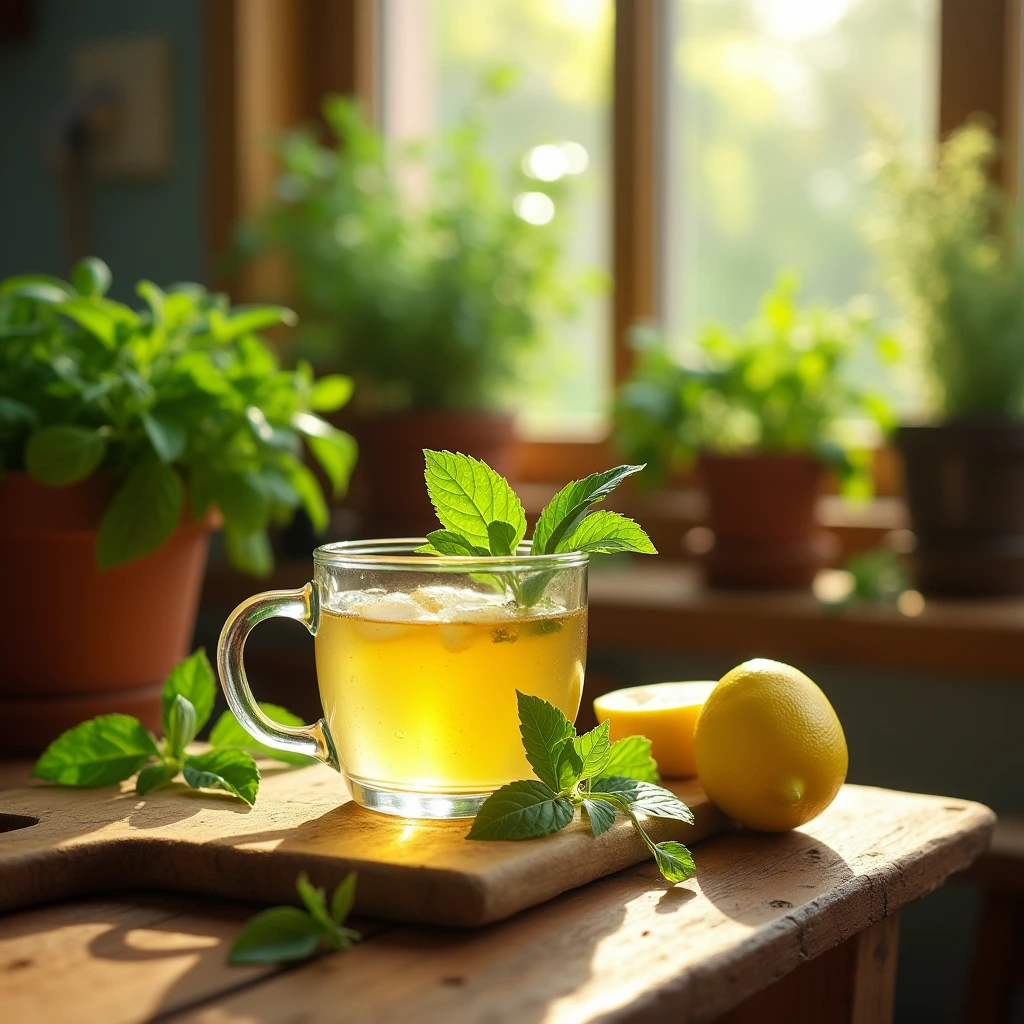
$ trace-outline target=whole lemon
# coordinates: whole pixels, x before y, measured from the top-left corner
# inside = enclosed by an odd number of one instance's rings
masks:
[[[796,827],[817,816],[832,802],[844,782],[848,767],[848,750],[843,730],[832,706],[817,685],[803,673],[789,665],[766,659],[755,659],[738,666],[724,676],[706,700],[695,723],[694,750],[698,776],[707,795],[721,810],[747,827],[765,831],[781,831]]]

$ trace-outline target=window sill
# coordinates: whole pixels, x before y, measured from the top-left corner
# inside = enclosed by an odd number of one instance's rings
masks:
[[[689,564],[644,564],[637,562],[620,567],[595,567],[590,572],[590,628],[592,646],[630,650],[733,655],[739,660],[760,655],[790,662],[817,662],[989,677],[1020,677],[1024,622],[1024,598],[961,601],[927,599],[920,615],[909,617],[890,607],[858,606],[841,613],[824,610],[808,591],[715,591],[704,586],[698,568]]]

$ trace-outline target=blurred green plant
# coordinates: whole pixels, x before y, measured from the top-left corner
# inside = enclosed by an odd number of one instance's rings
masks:
[[[245,259],[273,249],[289,255],[303,318],[299,349],[317,365],[351,374],[357,383],[356,400],[361,409],[379,411],[432,408],[489,409],[523,373],[525,357],[544,341],[549,314],[569,315],[577,309],[573,291],[561,270],[562,252],[558,223],[530,223],[514,209],[513,195],[527,193],[559,196],[565,183],[530,180],[518,169],[515,189],[504,187],[483,149],[488,110],[494,98],[511,87],[515,77],[509,69],[496,69],[487,80],[462,123],[439,136],[435,149],[419,143],[394,154],[352,101],[332,95],[323,104],[323,114],[336,140],[325,146],[310,129],[295,130],[278,147],[285,171],[277,186],[277,200],[260,221],[240,231],[240,253]]]
[[[903,154],[892,132],[883,132],[873,151],[878,187],[877,206],[865,228],[884,261],[888,285],[917,335],[918,350],[931,385],[933,406],[948,419],[983,416],[1020,416],[1024,411],[1024,255],[1021,250],[1019,212],[989,176],[998,148],[991,132],[980,123],[968,123],[957,130],[941,145],[933,165],[921,167]]]
[[[820,604],[825,610],[840,613],[855,605],[889,606],[898,607],[901,597],[912,585],[900,554],[891,547],[881,546],[853,556],[845,562],[842,569],[824,570],[829,578],[824,586],[816,580],[814,590]]]
[[[615,444],[631,461],[648,463],[647,482],[657,484],[674,468],[687,465],[701,449],[723,453],[800,452],[818,457],[837,474],[847,494],[864,497],[871,493],[871,448],[864,436],[864,420],[872,421],[885,432],[893,426],[893,414],[885,398],[850,382],[846,365],[861,342],[871,341],[880,358],[890,362],[899,356],[895,340],[877,329],[870,300],[858,297],[840,309],[798,307],[798,280],[784,273],[762,300],[760,313],[737,333],[718,323],[707,324],[679,359],[656,328],[635,328],[632,341],[638,353],[635,371],[617,392]]]
[[[283,372],[259,330],[296,321],[293,312],[280,306],[231,306],[225,295],[211,294],[197,284],[180,284],[165,291],[144,280],[136,288],[146,307],[142,312],[105,297],[112,277],[105,263],[92,257],[75,265],[72,284],[53,277],[31,275],[9,278],[0,285],[0,472],[25,469],[36,482],[59,489],[105,470],[119,483],[101,520],[96,551],[98,566],[106,568],[138,558],[162,546],[187,513],[198,518],[215,506],[223,516],[226,547],[233,565],[260,576],[273,568],[267,526],[286,521],[301,504],[319,530],[327,526],[328,510],[319,482],[302,460],[303,440],[323,468],[337,494],[345,489],[356,456],[355,441],[313,413],[340,408],[351,394],[351,380],[337,375],[315,380],[308,364]]]

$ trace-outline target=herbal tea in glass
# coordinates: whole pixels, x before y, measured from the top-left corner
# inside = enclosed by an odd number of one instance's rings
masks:
[[[573,721],[578,713],[583,685],[587,636],[587,608],[568,609],[551,603],[522,615],[499,594],[437,584],[402,593],[355,591],[334,595],[322,614],[315,644],[320,693],[328,727],[344,757],[345,771],[354,784],[379,789],[481,793],[530,774],[521,741],[515,691],[517,687],[549,701]]]

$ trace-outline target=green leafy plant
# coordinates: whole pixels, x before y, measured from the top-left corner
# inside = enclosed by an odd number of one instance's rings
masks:
[[[322,112],[336,141],[326,146],[308,129],[286,136],[278,149],[284,170],[273,207],[241,237],[243,254],[282,249],[290,258],[303,317],[301,347],[317,365],[350,373],[358,382],[356,397],[361,409],[372,412],[430,408],[491,409],[523,371],[525,358],[543,342],[553,317],[572,314],[582,282],[568,280],[562,268],[561,216],[546,225],[530,224],[516,213],[513,200],[517,193],[542,191],[558,198],[566,185],[529,179],[516,167],[514,181],[502,181],[484,152],[488,108],[508,85],[508,75],[492,75],[460,124],[438,135],[432,146],[419,144],[394,153],[349,99],[327,97]]]
[[[1021,249],[1019,208],[994,184],[990,171],[998,149],[991,131],[980,123],[967,123],[941,144],[934,164],[922,166],[904,154],[891,132],[878,140],[873,156],[877,174],[877,206],[865,229],[883,258],[889,289],[901,305],[917,337],[935,408],[948,419],[984,416],[1024,416],[1024,254]]]
[[[12,277],[0,284],[0,471],[23,469],[40,484],[64,488],[103,470],[118,484],[100,522],[96,554],[101,569],[135,559],[162,546],[185,516],[199,517],[215,506],[223,518],[227,551],[234,565],[257,574],[269,573],[273,562],[266,527],[286,520],[301,504],[319,530],[327,525],[328,509],[316,476],[302,461],[303,441],[323,468],[336,494],[343,492],[355,459],[355,442],[314,413],[340,408],[351,394],[351,380],[338,376],[315,379],[308,365],[284,372],[258,331],[295,320],[292,312],[279,306],[231,307],[226,298],[189,283],[165,291],[145,280],[136,289],[146,308],[140,312],[106,297],[111,275],[103,262],[89,258],[76,265],[71,283],[43,276]]]
[[[254,804],[261,776],[252,752],[291,764],[310,763],[308,758],[264,747],[247,735],[229,711],[224,713],[210,732],[211,749],[201,754],[189,754],[185,750],[210,718],[215,701],[216,685],[213,670],[202,648],[175,666],[165,682],[162,693],[162,743],[135,718],[124,714],[100,715],[65,732],[48,746],[33,768],[33,776],[70,787],[99,787],[112,785],[137,775],[135,790],[141,796],[174,780],[180,773],[193,789],[219,789],[250,804]],[[271,705],[260,705],[277,720],[292,725],[302,725],[301,720],[284,709]]]
[[[349,948],[361,939],[361,934],[344,925],[354,903],[357,875],[351,872],[337,887],[328,906],[324,889],[313,887],[306,873],[302,872],[297,878],[296,887],[305,909],[289,906],[274,907],[260,913],[249,920],[229,952],[228,962],[237,965],[269,964],[307,959],[321,950],[341,950]]]
[[[898,606],[902,595],[911,587],[911,580],[899,553],[891,547],[881,546],[858,554],[847,560],[839,570],[833,570],[817,584],[815,592],[821,606],[827,611],[841,613],[856,605]]]
[[[578,808],[587,816],[595,838],[613,826],[620,811],[626,814],[655,859],[662,876],[673,883],[683,881],[696,873],[691,854],[682,843],[671,841],[655,843],[643,828],[643,817],[667,818],[693,824],[693,816],[688,807],[667,789],[661,787],[649,740],[635,735],[610,744],[608,721],[579,736],[573,725],[559,709],[543,699],[517,691],[520,727],[526,757],[538,778],[508,783],[489,797],[479,809],[467,838],[475,840],[522,840],[546,836],[562,830],[572,822]]]
[[[523,505],[508,482],[482,461],[463,454],[424,449],[427,491],[443,529],[427,534],[427,543],[416,550],[425,554],[471,557],[507,557],[517,553],[526,533],[527,523]],[[572,482],[561,488],[541,512],[528,553],[538,555],[578,551],[589,553],[658,553],[647,535],[636,522],[611,510],[592,511],[623,481],[645,467],[625,464]],[[502,591],[507,584],[519,606],[536,605],[557,570],[540,570],[522,579],[516,574],[496,574],[491,578]]]
[[[676,355],[664,337],[650,327],[634,330],[633,341],[638,353],[637,369],[618,392],[616,403],[616,444],[629,457],[649,464],[648,481],[660,482],[672,468],[688,464],[700,449],[732,454],[756,452],[800,452],[819,458],[836,472],[848,494],[870,494],[870,451],[847,425],[851,419],[871,420],[885,432],[895,424],[885,397],[852,383],[848,366],[857,348],[868,341],[886,363],[898,358],[898,346],[893,338],[878,331],[866,303],[856,299],[843,309],[799,308],[797,279],[784,274],[764,297],[759,314],[739,333],[715,323],[704,327],[695,343]]]

